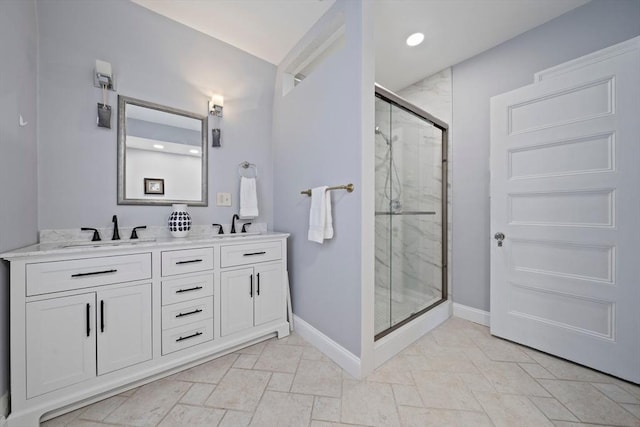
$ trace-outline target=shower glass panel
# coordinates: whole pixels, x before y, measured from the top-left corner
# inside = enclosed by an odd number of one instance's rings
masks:
[[[443,260],[444,247],[442,243],[444,235],[443,223],[446,213],[446,181],[443,186],[443,150],[446,146],[446,128],[429,121],[427,112],[422,116],[413,111],[420,109],[405,103],[399,103],[380,95],[376,89],[376,118],[375,141],[376,164],[375,175],[375,232],[375,334],[378,339],[425,312],[446,299]]]

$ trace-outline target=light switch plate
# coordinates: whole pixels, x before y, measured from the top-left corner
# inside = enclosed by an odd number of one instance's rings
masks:
[[[217,206],[230,206],[232,205],[231,200],[231,194],[226,192],[219,192],[217,193],[216,194],[216,202]]]

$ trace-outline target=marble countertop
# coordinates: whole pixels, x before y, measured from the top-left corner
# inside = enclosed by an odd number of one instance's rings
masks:
[[[183,238],[163,237],[133,239],[123,239],[115,241],[105,240],[99,242],[83,241],[56,241],[44,242],[13,250],[0,254],[0,258],[11,260],[24,257],[51,255],[62,255],[80,253],[84,255],[116,250],[137,250],[145,248],[171,247],[175,246],[201,244],[242,242],[260,240],[266,240],[273,238],[289,237],[289,233],[271,232],[264,232],[240,233],[232,235],[228,234],[221,235],[212,233],[191,235]]]

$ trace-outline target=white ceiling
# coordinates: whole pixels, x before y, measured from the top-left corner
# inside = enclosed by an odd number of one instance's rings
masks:
[[[181,0],[131,0],[134,2],[167,17],[225,42],[273,64],[278,65],[286,55],[313,25],[333,4],[334,0]]]
[[[376,81],[391,90],[399,90],[415,82],[499,44],[584,4],[590,0],[365,0],[375,4]],[[334,4],[334,0],[131,0],[136,3],[234,46],[269,62],[277,65],[304,34]],[[411,49],[405,43],[406,36],[417,31],[425,33],[425,43]]]

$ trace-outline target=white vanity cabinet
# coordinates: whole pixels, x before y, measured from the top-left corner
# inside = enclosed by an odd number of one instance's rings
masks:
[[[95,304],[95,293],[84,294],[43,300],[26,304],[26,333],[27,397],[29,398],[95,377],[96,373]]]
[[[96,291],[96,325],[95,329],[97,340],[97,374],[102,375],[152,359],[152,330],[151,283],[136,285]]]
[[[285,301],[286,295],[283,291],[284,266],[282,261],[283,255],[283,248],[281,243],[276,241],[251,244],[221,245],[220,307],[221,315],[221,336],[231,335],[246,329],[266,324],[273,321],[284,320],[286,311]]]
[[[11,373],[9,427],[36,427],[42,421],[215,358],[273,336],[283,337],[290,333],[287,318],[286,233],[265,233],[257,236],[246,236],[173,239],[79,248],[68,243],[36,245],[0,255],[10,262],[10,341]]]
[[[25,266],[25,313],[26,397],[30,398],[96,377],[152,358],[151,261],[151,252],[126,256],[117,255],[39,262],[28,262]],[[147,283],[131,285],[145,279]]]
[[[151,333],[151,283],[62,297],[57,297],[26,303],[26,317],[27,397],[32,397],[148,360],[152,358]]]
[[[282,284],[283,274],[281,261],[275,263],[259,264],[252,267],[222,271],[221,276],[220,296],[221,302],[221,335],[225,336],[273,321],[281,320],[284,315],[284,297]]]

